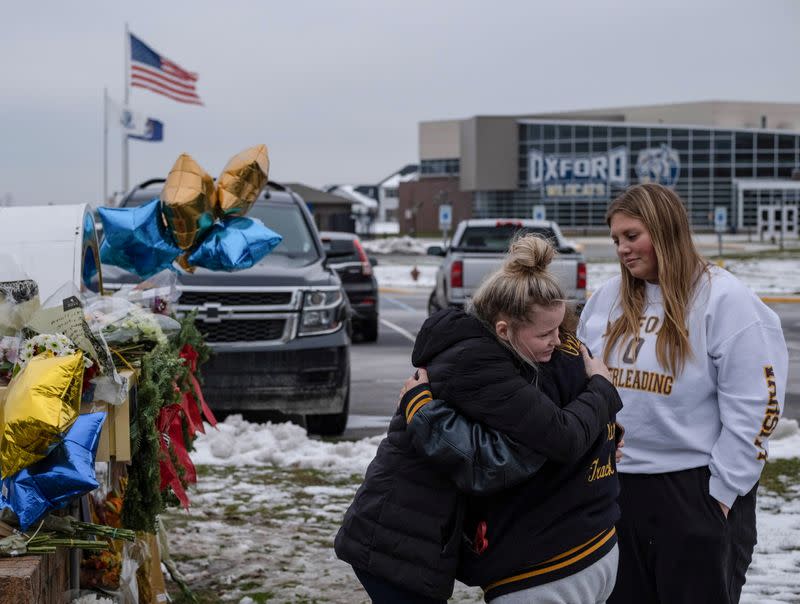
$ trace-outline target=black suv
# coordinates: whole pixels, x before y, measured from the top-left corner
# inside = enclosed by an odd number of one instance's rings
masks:
[[[295,193],[271,181],[248,213],[284,237],[282,243],[253,268],[235,272],[217,272],[199,268],[192,274],[180,272],[179,280],[182,293],[177,308],[180,314],[197,309],[197,326],[214,352],[212,359],[203,367],[204,393],[212,409],[224,411],[278,411],[285,414],[305,416],[308,432],[336,436],[345,430],[349,409],[350,377],[349,307],[338,273],[330,267],[316,228],[304,201]],[[138,186],[122,200],[120,207],[136,206],[157,197],[165,180],[155,179]],[[116,267],[103,265],[104,284],[111,289],[117,283],[137,281],[135,276]]]
[[[353,334],[367,342],[375,342],[378,336],[378,285],[372,267],[378,264],[376,259],[367,256],[357,235],[351,233],[324,231],[319,233],[325,250],[331,258],[329,266],[335,269],[339,275],[353,311]]]

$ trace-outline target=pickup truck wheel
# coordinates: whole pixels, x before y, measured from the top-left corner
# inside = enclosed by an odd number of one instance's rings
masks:
[[[306,427],[307,433],[323,436],[338,436],[342,434],[346,428],[349,412],[350,392],[349,375],[348,377],[347,392],[345,396],[344,407],[340,413],[332,414],[306,415]]]
[[[438,304],[436,298],[436,294],[435,289],[429,296],[427,309],[428,311],[428,315],[431,315],[440,310],[442,308]]]

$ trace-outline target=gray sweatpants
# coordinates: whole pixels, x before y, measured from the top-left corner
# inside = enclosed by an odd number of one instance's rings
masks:
[[[616,581],[619,551],[616,545],[606,555],[590,566],[579,572],[559,580],[543,584],[524,590],[511,593],[492,599],[490,604],[604,604],[612,592]]]

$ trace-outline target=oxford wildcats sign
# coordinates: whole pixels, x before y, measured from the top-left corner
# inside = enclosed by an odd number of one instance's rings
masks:
[[[545,198],[580,198],[587,199],[608,198],[611,184],[625,187],[628,182],[628,153],[626,147],[618,147],[606,153],[577,155],[569,154],[545,154],[536,150],[530,150],[528,154],[528,182],[531,187],[541,187]]]

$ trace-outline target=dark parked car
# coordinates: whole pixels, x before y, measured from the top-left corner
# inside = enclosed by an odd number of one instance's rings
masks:
[[[212,408],[224,412],[279,412],[291,415],[304,415],[308,432],[327,435],[340,435],[346,427],[349,410],[350,386],[350,344],[347,300],[337,273],[331,268],[310,213],[304,201],[295,193],[271,181],[247,215],[259,219],[284,237],[283,242],[266,258],[251,268],[236,272],[216,272],[201,268],[192,273],[179,273],[179,284],[182,294],[176,307],[179,314],[197,310],[196,324],[215,354],[203,368],[204,392]],[[137,206],[159,195],[164,179],[155,179],[140,185],[123,199],[121,207]],[[134,275],[113,266],[103,265],[104,284],[110,288],[139,280]]]
[[[360,335],[364,341],[373,342],[378,338],[378,285],[372,268],[378,261],[367,256],[359,239],[354,233],[324,231],[319,234],[324,248],[329,257],[328,266],[336,270],[340,277],[345,291],[348,297],[352,311],[353,330],[355,335]]]

